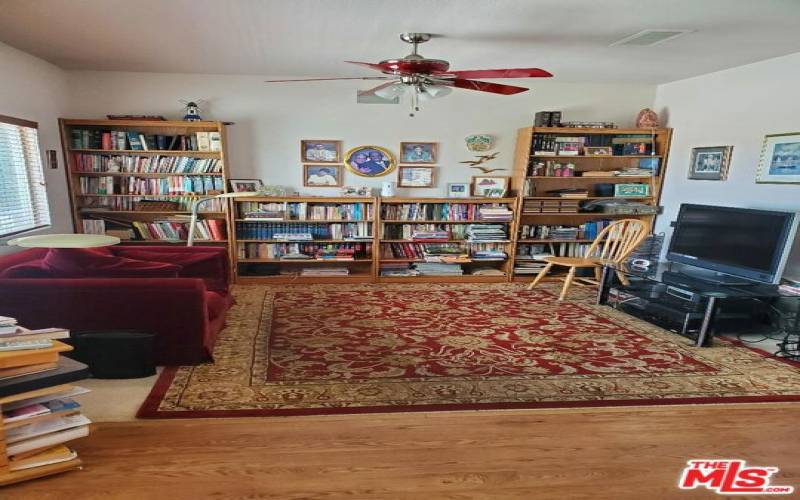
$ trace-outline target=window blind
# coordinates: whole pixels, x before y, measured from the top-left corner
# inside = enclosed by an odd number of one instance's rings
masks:
[[[26,126],[22,120],[0,118],[0,237],[11,235],[50,225],[50,215],[39,148],[37,127],[33,126]]]

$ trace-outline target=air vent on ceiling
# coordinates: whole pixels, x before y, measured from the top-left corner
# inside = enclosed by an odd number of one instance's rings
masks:
[[[692,30],[662,29],[647,29],[612,43],[610,46],[652,46],[678,37],[690,32]]]

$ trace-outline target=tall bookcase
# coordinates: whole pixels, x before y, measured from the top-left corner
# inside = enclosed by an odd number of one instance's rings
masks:
[[[378,282],[506,282],[511,272],[512,236],[515,230],[518,206],[518,198],[379,198],[379,238],[375,274]],[[459,264],[463,270],[464,275],[429,275],[387,276],[381,271],[388,265],[410,265],[425,262],[424,254],[432,247],[443,246],[459,249],[466,258]],[[489,225],[501,225],[504,236],[483,241],[471,241],[464,234],[468,227],[484,227]],[[408,236],[416,230],[429,231],[445,231],[448,235],[446,240],[429,242]],[[491,220],[481,213],[481,207],[508,209],[511,213],[509,220]],[[489,249],[504,252],[505,258],[477,259],[475,251]],[[481,274],[488,271],[493,274]]]
[[[110,228],[110,233],[121,236],[124,244],[185,244],[191,205],[198,196],[227,192],[228,168],[226,157],[225,124],[217,121],[162,121],[59,119],[60,129],[73,222],[76,232],[102,232]],[[196,243],[228,245],[227,204],[223,199],[205,203],[202,208]],[[206,148],[204,143],[211,133],[218,141]]]
[[[234,271],[238,283],[352,283],[373,281],[377,203],[374,197],[249,197],[234,199],[231,221],[233,232],[231,254]],[[305,241],[294,239],[299,234],[308,234],[312,239]],[[290,238],[275,236],[281,234],[295,235]],[[312,258],[297,259],[299,253]]]
[[[520,197],[520,210],[514,238],[514,267],[531,263],[530,252],[543,245],[545,253],[582,255],[581,251],[592,241],[595,230],[605,221],[623,218],[635,218],[645,220],[652,230],[656,214],[614,214],[582,211],[582,203],[615,198],[612,194],[598,192],[600,184],[612,185],[633,183],[647,186],[647,194],[640,197],[625,197],[624,199],[658,206],[668,161],[672,129],[612,129],[529,127],[518,131],[511,185]],[[612,154],[590,155],[582,150],[579,155],[539,154],[536,148],[542,140],[551,141],[570,138],[582,137],[585,144],[612,148]],[[597,223],[590,231],[579,230],[576,238],[568,238],[530,236],[526,230],[534,226],[580,228],[591,223]],[[624,154],[611,146],[615,138],[627,138],[631,139],[636,136],[652,140],[652,149],[644,154]],[[638,168],[645,160],[658,163],[657,172],[640,176],[622,175],[610,175],[616,171]],[[552,175],[547,169],[534,169],[535,164],[557,162],[563,166],[569,163],[575,167],[569,171],[569,176]],[[560,190],[586,190],[586,196],[582,198],[562,197],[554,193]],[[515,272],[512,280],[519,281],[533,280],[535,273],[519,274]],[[599,176],[588,176],[587,171]]]

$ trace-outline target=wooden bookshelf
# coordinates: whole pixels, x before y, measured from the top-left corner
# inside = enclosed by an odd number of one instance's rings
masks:
[[[518,198],[379,198],[379,223],[377,253],[374,270],[375,281],[385,283],[416,283],[429,282],[452,283],[475,282],[495,283],[508,281],[511,273],[511,254],[513,246],[512,236],[516,228],[518,202]],[[462,238],[450,238],[445,242],[428,242],[410,239],[397,238],[387,234],[387,230],[392,231],[396,226],[406,224],[434,225],[438,227],[452,230],[467,225],[501,224],[505,226],[507,238],[484,244],[493,246],[506,252],[508,257],[504,260],[473,260],[460,264],[465,273],[464,275],[381,276],[381,264],[412,264],[425,262],[425,258],[415,257],[384,256],[385,251],[384,246],[392,244],[424,246],[445,243],[462,245],[466,249],[475,248],[478,242],[469,242]],[[446,205],[450,207],[475,205],[475,214],[464,220],[460,217],[451,219],[431,217],[420,218],[416,216],[405,218],[389,213],[389,207],[396,207],[391,211],[397,211],[402,204],[423,207],[435,206],[437,210]],[[495,204],[506,207],[514,213],[510,221],[496,221],[481,219],[478,214],[478,206]],[[493,268],[501,271],[503,275],[475,275],[470,273],[477,268]]]
[[[172,218],[172,222],[188,223],[192,202],[200,196],[228,192],[228,175],[226,130],[223,122],[215,121],[188,122],[184,121],[110,120],[63,119],[59,123],[74,232],[84,233],[84,220],[115,220],[120,228],[135,223],[150,224]],[[177,150],[155,149],[151,143],[149,150],[131,149],[130,140],[119,148],[102,148],[102,133],[111,131],[132,132],[146,136],[183,136],[196,138],[199,131],[220,133],[220,151]],[[82,157],[131,159],[140,158],[153,162],[163,158],[179,162],[181,158],[218,161],[216,171],[204,172],[184,172],[154,171],[150,168],[143,172],[121,171],[105,171],[103,166],[91,171],[80,171],[78,159]],[[141,179],[162,182],[175,178],[184,179],[189,177],[209,179],[217,184],[209,190],[204,186],[205,193],[123,194],[119,188],[133,179]],[[206,204],[200,213],[200,222],[214,219],[229,236],[227,201],[219,200]],[[81,188],[82,179],[98,181],[104,178],[113,179],[114,194],[83,192]],[[122,244],[168,244],[185,245],[185,239],[164,238],[164,234],[157,238],[143,239],[139,231],[134,230],[135,238],[123,239]],[[177,210],[135,210],[135,204],[140,200],[157,200],[179,202]],[[227,238],[194,239],[198,244],[228,245]],[[74,136],[88,130],[89,143]],[[188,221],[175,220],[175,216],[184,216]],[[174,147],[180,148],[180,139]]]
[[[590,212],[545,212],[525,213],[526,201],[575,201],[582,202],[615,199],[608,196],[599,196],[594,185],[603,183],[608,184],[635,183],[648,185],[649,193],[646,197],[622,199],[658,206],[667,167],[672,129],[614,129],[527,127],[518,131],[511,188],[518,193],[520,202],[514,237],[513,253],[514,265],[518,262],[519,246],[531,244],[553,244],[558,246],[574,244],[587,245],[593,240],[579,236],[578,239],[546,239],[527,236],[523,238],[520,232],[523,226],[566,226],[575,227],[592,221],[634,218],[645,220],[652,230],[657,215],[613,214]],[[653,154],[587,156],[583,155],[549,155],[537,154],[533,148],[538,136],[573,137],[586,137],[588,141],[605,142],[607,146],[614,136],[646,136],[653,141]],[[585,171],[619,171],[639,166],[641,159],[659,159],[658,176],[581,176]],[[574,165],[574,176],[560,176],[534,175],[531,168],[534,163],[549,161]],[[588,189],[588,198],[569,198],[552,195],[547,192],[572,188]],[[514,274],[511,278],[515,281],[530,281],[536,274]]]
[[[377,200],[370,197],[250,197],[233,199],[230,226],[234,235],[231,239],[231,256],[233,272],[237,282],[242,284],[293,283],[352,283],[373,281],[376,240]],[[313,258],[312,252],[323,247],[329,250],[347,247],[358,249],[352,260],[314,259],[284,259],[279,254],[295,247]],[[284,241],[275,239],[272,235],[282,229],[303,229],[295,232],[311,232],[315,239],[308,241]],[[258,207],[262,209],[283,207],[283,220],[259,220],[245,215]],[[350,274],[327,276],[307,276],[302,274],[302,268],[316,269],[321,267],[346,268]],[[350,239],[346,236],[332,237],[332,230],[342,224],[353,224],[358,226],[346,226],[357,230],[360,235],[370,235],[369,239]],[[323,214],[313,212],[322,210],[329,209]]]

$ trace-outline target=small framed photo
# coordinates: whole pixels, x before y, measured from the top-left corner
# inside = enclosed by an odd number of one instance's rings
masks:
[[[303,164],[303,185],[307,187],[340,187],[342,184],[342,165],[321,165]]]
[[[232,192],[257,192],[261,191],[264,187],[263,181],[260,179],[230,179],[229,181]]]
[[[474,176],[472,179],[472,188],[474,196],[492,198],[501,198],[505,196],[508,190],[510,179],[510,177],[504,176]]]
[[[301,140],[300,146],[301,152],[301,162],[306,163],[341,163],[341,141],[335,140]]]
[[[693,148],[688,176],[689,179],[700,180],[715,180],[719,181],[727,178],[732,150],[734,146],[718,146],[716,147],[703,147]]]
[[[613,151],[612,147],[608,146],[604,146],[600,147],[584,147],[584,156],[613,156]]]
[[[420,167],[400,166],[398,174],[398,187],[406,187],[429,188],[434,187],[434,175],[435,167]]]
[[[447,198],[468,198],[470,195],[470,183],[447,183]]]
[[[756,183],[800,183],[800,132],[795,133],[777,134],[765,136],[756,178]]]
[[[438,143],[430,142],[401,142],[400,146],[401,156],[400,163],[436,163],[437,159],[437,149]]]

